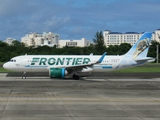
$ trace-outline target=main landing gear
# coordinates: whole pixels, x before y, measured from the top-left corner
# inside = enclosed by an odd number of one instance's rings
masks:
[[[78,80],[79,80],[79,76],[75,74],[73,75],[73,79]]]

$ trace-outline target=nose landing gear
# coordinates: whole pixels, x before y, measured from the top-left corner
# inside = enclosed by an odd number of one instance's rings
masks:
[[[22,79],[26,79],[26,72],[24,71],[23,70]]]

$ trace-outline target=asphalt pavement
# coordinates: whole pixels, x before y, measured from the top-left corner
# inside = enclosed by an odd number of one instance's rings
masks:
[[[84,78],[79,80],[67,79],[51,79],[47,76],[40,76],[38,77],[28,76],[27,79],[22,79],[18,76],[6,77],[7,74],[0,74],[0,120],[159,120],[160,118],[160,77],[153,77],[147,78],[148,74],[146,75],[138,75],[134,74],[135,78],[133,77],[124,77],[128,75],[119,75],[117,78],[115,73],[113,77],[108,74],[96,75],[95,73],[93,76]],[[139,76],[140,78],[136,77]]]

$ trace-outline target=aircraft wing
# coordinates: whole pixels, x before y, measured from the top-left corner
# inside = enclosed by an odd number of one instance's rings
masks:
[[[99,59],[99,60],[93,63],[80,65],[76,65],[72,66],[74,65],[70,66],[62,66],[64,65],[60,66],[50,66],[50,68],[65,68],[69,70],[69,69],[74,70],[80,70],[84,68],[91,67],[95,64],[98,64],[102,62],[106,54],[106,51]]]

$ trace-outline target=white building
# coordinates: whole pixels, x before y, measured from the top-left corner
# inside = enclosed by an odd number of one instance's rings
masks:
[[[60,38],[61,37],[57,34],[55,34],[51,32],[46,33],[48,32],[43,32],[43,34],[34,33],[26,34],[24,38],[23,36],[21,39],[21,42],[25,43],[27,46],[33,46],[38,47],[36,46],[41,46],[45,45],[50,46],[58,45],[58,42]]]
[[[122,43],[128,43],[132,45],[134,45],[139,38],[141,37],[144,32],[140,33],[136,32],[128,32],[124,33],[118,32],[112,32],[109,30],[105,30],[103,33],[105,45],[108,47],[110,45],[120,45]],[[154,30],[156,31],[152,33],[152,39],[158,41],[156,42],[160,42],[160,29],[156,29],[158,30]]]
[[[82,40],[59,40],[59,47],[61,48],[65,46],[72,46],[83,47],[88,46],[92,43],[84,38],[80,39]]]
[[[8,39],[4,40],[4,42],[10,45],[12,45],[12,42],[17,39],[7,38]]]
[[[155,31],[152,36],[153,36],[153,40],[155,40],[160,43],[160,29],[159,29],[155,30]]]

